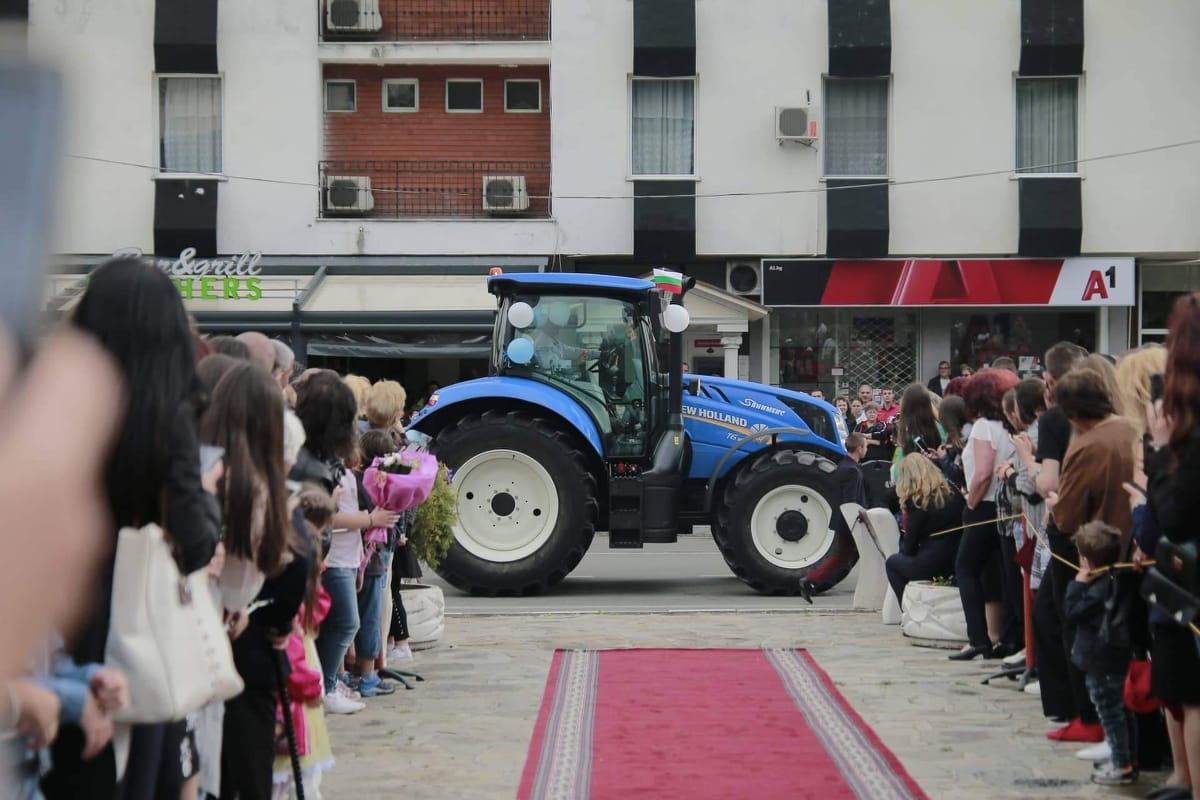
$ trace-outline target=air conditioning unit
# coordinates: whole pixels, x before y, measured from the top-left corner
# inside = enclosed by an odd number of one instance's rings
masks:
[[[325,179],[325,205],[327,213],[338,213],[355,214],[371,211],[374,206],[370,177],[342,176],[330,176]]]
[[[780,141],[791,141],[803,143],[810,143],[818,139],[818,115],[816,106],[811,105],[804,107],[776,107],[776,138]]]
[[[761,294],[761,287],[762,279],[760,263],[745,261],[731,261],[726,264],[726,291],[732,294],[742,296],[757,296]]]
[[[383,21],[379,6],[379,0],[326,0],[326,30],[330,32],[358,33],[363,32],[379,32],[383,26]]]
[[[487,211],[506,212],[524,211],[528,209],[530,204],[526,183],[526,178],[522,176],[484,176],[482,180],[482,208]]]

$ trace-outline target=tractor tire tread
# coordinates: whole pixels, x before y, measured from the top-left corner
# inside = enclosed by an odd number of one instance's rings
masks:
[[[577,471],[572,481],[584,485],[584,500],[582,504],[582,526],[561,561],[545,573],[517,586],[499,588],[471,580],[448,567],[445,560],[436,571],[441,577],[456,588],[472,595],[494,597],[498,596],[513,597],[541,594],[563,579],[580,563],[593,539],[599,511],[596,480],[588,469],[585,455],[573,438],[547,420],[521,411],[488,410],[481,413],[466,415],[441,431],[434,443],[433,452],[452,447],[462,438],[493,426],[503,428],[519,428],[526,434],[544,440],[561,453],[573,464]]]
[[[795,596],[801,594],[800,580],[795,581],[793,586],[781,586],[767,583],[753,573],[739,556],[731,541],[730,511],[737,497],[764,474],[782,467],[813,467],[824,473],[833,473],[837,467],[825,457],[811,451],[791,449],[778,449],[764,454],[739,471],[732,481],[727,484],[715,516],[715,523],[711,528],[714,539],[725,562],[735,576],[759,593],[770,596]],[[841,582],[851,570],[852,564],[840,571],[830,580],[814,587],[814,594],[824,592]]]

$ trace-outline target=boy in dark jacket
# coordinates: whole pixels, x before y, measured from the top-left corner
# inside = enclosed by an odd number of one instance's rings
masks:
[[[1088,693],[1096,709],[1112,754],[1110,763],[1098,767],[1091,776],[1092,782],[1103,785],[1132,785],[1139,776],[1133,764],[1136,745],[1135,719],[1124,707],[1124,686],[1131,656],[1129,648],[1114,646],[1100,638],[1099,632],[1105,611],[1105,603],[1114,589],[1110,575],[1096,572],[1117,562],[1121,548],[1121,531],[1101,521],[1092,521],[1080,527],[1072,538],[1079,554],[1080,569],[1067,589],[1065,603],[1066,618],[1078,627],[1071,653],[1072,662],[1084,673]]]

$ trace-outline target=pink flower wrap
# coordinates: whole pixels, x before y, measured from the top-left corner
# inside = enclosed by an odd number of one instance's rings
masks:
[[[412,471],[407,474],[387,473],[377,468],[382,458],[376,458],[363,474],[363,485],[368,495],[376,506],[392,512],[401,512],[419,505],[427,499],[433,487],[438,471],[438,464],[435,457],[426,453],[405,453],[404,461],[412,465]]]

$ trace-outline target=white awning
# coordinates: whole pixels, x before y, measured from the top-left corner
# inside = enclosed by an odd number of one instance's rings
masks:
[[[326,277],[304,305],[304,312],[373,311],[495,311],[496,299],[486,291],[487,277],[478,275],[466,276],[453,275],[373,276],[344,275]]]

